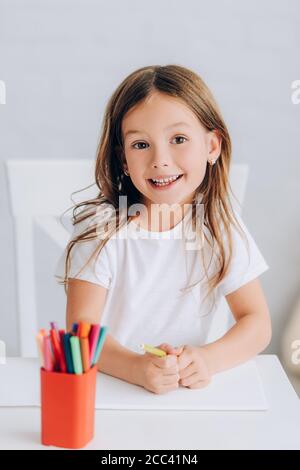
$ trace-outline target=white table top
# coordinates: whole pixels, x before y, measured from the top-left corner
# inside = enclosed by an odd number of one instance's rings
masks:
[[[95,437],[84,449],[110,450],[119,449],[232,449],[300,449],[300,401],[288,379],[276,355],[260,355],[255,359],[261,374],[267,399],[270,405],[270,409],[263,411],[180,411],[167,410],[163,411],[103,410],[95,410]],[[51,449],[55,447],[42,446],[40,442],[40,408],[32,407],[0,407],[0,449]]]

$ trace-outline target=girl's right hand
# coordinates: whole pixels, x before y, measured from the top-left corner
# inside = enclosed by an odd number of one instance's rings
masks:
[[[139,365],[140,384],[146,389],[157,394],[164,394],[178,388],[180,379],[176,353],[168,354],[162,358],[150,353],[146,352],[142,356],[141,354]],[[157,347],[166,351],[166,343]],[[179,348],[176,352],[179,353]]]

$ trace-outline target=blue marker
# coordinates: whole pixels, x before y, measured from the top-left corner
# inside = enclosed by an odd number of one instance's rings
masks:
[[[108,327],[106,326],[102,326],[104,327],[101,327],[98,341],[95,352],[94,357],[92,363],[92,365],[96,364],[98,362],[100,355],[105,339],[108,329]]]
[[[70,337],[73,336],[69,333],[65,333],[63,337],[63,346],[65,354],[67,368],[67,372],[70,373],[74,373],[74,370],[72,356],[70,342]]]

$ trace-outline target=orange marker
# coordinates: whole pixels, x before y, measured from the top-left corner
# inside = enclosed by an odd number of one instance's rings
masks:
[[[91,328],[91,324],[86,322],[80,322],[78,328],[77,336],[78,335],[80,337],[88,337]]]
[[[80,340],[81,355],[82,361],[83,371],[86,372],[90,369],[90,356],[89,345],[89,341],[88,337],[81,337]]]

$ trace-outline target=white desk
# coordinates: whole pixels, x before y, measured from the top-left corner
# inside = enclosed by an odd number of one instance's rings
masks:
[[[271,409],[265,411],[249,411],[245,412],[235,411],[128,411],[96,410],[95,423],[95,439],[84,449],[104,449],[108,450],[119,449],[226,449],[300,449],[300,402],[279,361],[275,355],[259,355],[256,359],[263,381],[265,392]],[[12,408],[0,407],[0,449],[53,449],[40,445],[40,409],[32,407]]]

